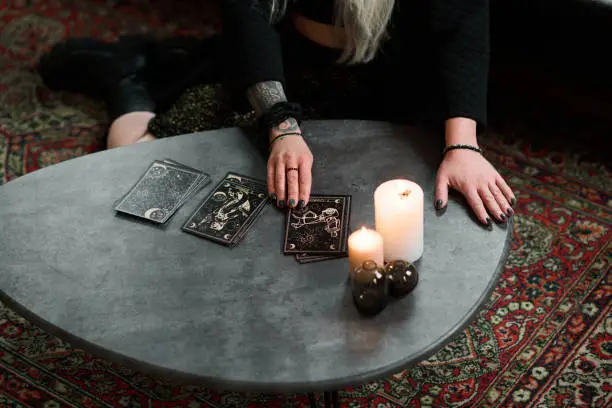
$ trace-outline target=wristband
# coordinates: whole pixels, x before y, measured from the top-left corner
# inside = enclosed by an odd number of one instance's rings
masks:
[[[481,154],[483,153],[481,149],[477,147],[472,145],[462,144],[455,144],[447,146],[443,151],[442,154],[443,157],[447,153],[452,150],[460,149],[471,150]]]
[[[300,104],[288,102],[278,102],[269,109],[269,111],[261,115],[258,121],[260,129],[263,131],[268,131],[273,128],[277,127],[282,123],[288,119],[291,118],[295,119],[299,126],[303,119],[303,112]]]

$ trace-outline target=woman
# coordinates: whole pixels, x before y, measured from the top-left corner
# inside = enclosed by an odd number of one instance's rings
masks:
[[[184,115],[179,119],[157,114],[175,101],[180,92],[199,82],[225,82],[235,107],[250,107],[269,136],[268,187],[270,195],[279,208],[305,206],[310,196],[312,155],[300,132],[301,106],[289,101],[298,101],[325,117],[334,117],[429,122],[443,126],[446,146],[438,172],[435,205],[437,210],[446,207],[449,188],[457,190],[465,196],[480,222],[491,228],[493,218],[502,223],[513,214],[514,194],[499,174],[481,154],[477,141],[477,131],[485,126],[489,51],[488,0],[303,0],[299,1],[271,0],[263,5],[256,0],[220,0],[219,6],[223,34],[194,46],[171,42],[153,43],[133,38],[125,38],[114,44],[104,44],[90,40],[71,40],[57,46],[40,63],[40,73],[49,87],[104,95],[112,120],[108,138],[109,148],[202,129],[197,123],[182,127],[175,124],[191,120]],[[205,101],[186,101],[192,110]],[[294,94],[287,97],[285,88]],[[197,112],[190,117],[201,117]]]

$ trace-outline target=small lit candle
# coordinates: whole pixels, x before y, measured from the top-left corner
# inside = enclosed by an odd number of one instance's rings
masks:
[[[360,267],[364,262],[369,260],[373,261],[378,265],[382,267],[384,265],[383,250],[383,238],[379,233],[373,230],[362,227],[361,229],[354,232],[348,237],[349,261],[351,275],[355,268]]]
[[[384,251],[384,261],[389,262],[396,260],[402,260],[410,262],[415,262],[422,256],[424,247],[424,196],[422,188],[417,184],[411,181],[400,179],[387,181],[379,186],[374,193],[376,230],[380,233],[383,239]]]

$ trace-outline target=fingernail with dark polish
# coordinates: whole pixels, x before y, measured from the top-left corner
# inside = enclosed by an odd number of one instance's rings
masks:
[[[511,201],[511,205],[513,208],[516,204],[516,198],[512,198]]]
[[[278,208],[283,209],[285,206],[285,202],[284,200],[280,200],[278,203]]]
[[[441,200],[437,200],[435,203],[435,209],[438,210],[442,209],[443,201]]]
[[[490,230],[494,229],[493,228],[493,223],[491,219],[490,218],[486,218],[486,220],[487,228]]]
[[[500,216],[499,217],[501,222],[505,222],[506,220],[506,216],[504,214],[500,214]]]
[[[294,208],[295,206],[295,201],[294,199],[290,199],[288,203],[288,205],[290,208]]]
[[[514,213],[515,212],[511,209],[513,208],[509,208],[508,207],[507,212],[508,217],[511,217]]]
[[[303,200],[299,200],[298,202],[297,209],[300,209],[304,208],[305,205],[305,201]]]
[[[269,196],[272,201],[277,201],[277,195],[274,193],[270,193],[270,195]]]

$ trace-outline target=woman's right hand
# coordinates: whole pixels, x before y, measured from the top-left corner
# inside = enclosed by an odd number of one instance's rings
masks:
[[[267,170],[267,179],[269,196],[275,201],[279,209],[288,208],[302,208],[309,202],[312,180],[311,172],[313,161],[313,156],[303,137],[298,135],[289,135],[277,140],[272,143]],[[270,140],[275,140],[273,135]]]

